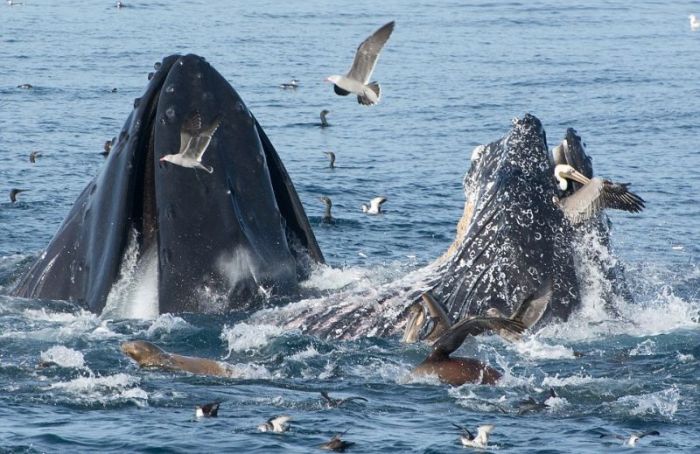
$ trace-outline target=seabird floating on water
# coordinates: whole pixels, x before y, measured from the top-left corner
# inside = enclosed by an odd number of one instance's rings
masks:
[[[114,140],[106,140],[103,147],[104,152],[100,152],[100,154],[106,158],[109,154],[111,150]]]
[[[336,156],[334,152],[330,151],[323,152],[329,157],[329,168],[333,169],[335,168],[335,164]]]
[[[166,155],[160,158],[160,161],[167,161],[180,166],[188,168],[199,168],[211,174],[214,171],[212,167],[201,164],[201,160],[221,122],[219,118],[215,119],[213,123],[205,129],[203,129],[201,116],[199,112],[195,112],[190,118],[183,123],[180,134],[180,149],[179,153]]]
[[[624,446],[632,447],[636,447],[636,443],[642,438],[646,436],[660,436],[659,432],[655,430],[641,433],[634,433],[627,436],[620,435],[611,433],[605,434],[600,435],[600,438],[608,437],[612,437],[623,441]]]
[[[341,434],[337,434],[332,437],[330,441],[326,443],[321,446],[322,449],[330,450],[336,452],[345,452],[346,449],[354,445],[354,442],[349,442],[341,440],[340,436],[345,434],[347,431]]]
[[[477,428],[477,435],[475,436],[466,428],[453,423],[453,426],[459,429],[462,433],[460,440],[464,446],[469,447],[483,448],[487,447],[489,435],[493,430],[495,426],[493,425],[482,425]]]
[[[217,417],[220,404],[220,402],[214,402],[201,405],[196,405],[195,410],[195,418],[210,417]]]
[[[10,191],[10,199],[12,203],[15,203],[17,200],[17,195],[22,192],[24,192],[27,190],[14,188]]]
[[[29,159],[30,163],[35,163],[37,157],[41,156],[41,153],[37,151],[32,151],[29,156]]]
[[[258,430],[262,432],[275,432],[279,433],[287,431],[289,427],[288,421],[290,421],[292,417],[284,415],[269,418],[265,423],[258,425]]]
[[[592,217],[605,208],[610,208],[624,210],[630,212],[640,212],[645,206],[645,200],[628,190],[629,183],[618,184],[606,179],[595,177],[590,179],[568,164],[560,164],[555,167],[554,174],[559,183],[560,190],[565,191],[568,187],[567,178],[584,185],[571,195],[560,200],[555,198],[556,202],[570,221],[574,223],[579,223]]]
[[[518,407],[518,414],[522,415],[529,412],[533,412],[543,410],[549,406],[545,402],[550,398],[554,398],[558,397],[555,391],[550,387],[548,397],[541,402],[536,401],[535,399],[528,395],[528,399],[521,402]]]
[[[285,89],[291,89],[293,90],[297,88],[298,86],[298,80],[297,80],[293,78],[290,82],[286,82],[279,85],[280,88]]]
[[[320,393],[324,400],[327,407],[330,408],[336,408],[341,406],[344,404],[355,400],[367,402],[367,399],[359,396],[353,396],[345,398],[338,398],[340,399],[331,398],[326,391],[321,391]]]
[[[321,124],[319,125],[322,127],[327,127],[331,125],[327,122],[327,120],[326,116],[330,113],[330,111],[326,109],[323,109],[320,113]]]
[[[365,204],[362,204],[362,209],[364,213],[371,214],[377,214],[381,213],[381,205],[387,201],[387,197],[375,197],[370,201],[369,206]]]
[[[324,214],[322,220],[322,222],[326,223],[330,223],[329,224],[334,222],[334,220],[331,214],[332,202],[330,198],[326,196],[323,196],[319,198],[325,205],[325,209]]]
[[[696,16],[691,14],[689,16],[691,31],[697,31],[700,27],[700,21]]]
[[[357,95],[358,102],[363,105],[373,105],[379,102],[381,95],[380,85],[376,82],[368,83],[375,67],[380,53],[383,47],[389,38],[394,28],[395,22],[393,21],[386,24],[377,30],[358,47],[351,68],[345,76],[339,75],[334,75],[330,76],[325,80],[333,83],[335,93],[342,96],[352,93]]]
[[[17,88],[24,89],[32,89],[33,87],[34,86],[28,83],[24,83],[17,86]]]

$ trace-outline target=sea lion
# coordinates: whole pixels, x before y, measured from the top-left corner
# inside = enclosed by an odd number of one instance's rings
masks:
[[[199,375],[205,375],[231,377],[235,376],[232,370],[228,368],[225,364],[213,360],[202,358],[185,356],[166,352],[154,344],[146,341],[138,340],[123,342],[121,345],[121,351],[138,363],[141,368],[162,368],[168,370],[178,371],[179,370]]]
[[[467,335],[476,336],[488,330],[498,331],[503,330],[515,333],[522,332],[525,328],[519,321],[496,317],[477,317],[463,320],[453,326],[435,341],[431,354],[413,370],[413,374],[420,375],[435,375],[443,382],[455,386],[459,386],[465,383],[495,384],[501,378],[501,374],[496,370],[475,359],[469,358],[451,358],[450,354],[460,347]]]

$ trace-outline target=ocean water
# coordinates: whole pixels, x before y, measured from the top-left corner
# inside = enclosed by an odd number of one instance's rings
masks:
[[[133,1],[118,10],[111,1],[26,1],[21,5],[0,7],[0,193],[24,187],[19,203],[0,202],[0,293],[4,293],[52,237],[82,188],[103,166],[102,143],[116,135],[144,88],[153,63],[170,54],[192,52],[204,56],[234,86],[267,132],[291,175],[330,266],[316,271],[310,283],[329,292],[351,288],[362,294],[429,264],[450,245],[464,203],[461,182],[474,146],[497,139],[510,128],[510,118],[530,112],[542,119],[551,147],[573,126],[586,141],[597,174],[628,183],[649,203],[640,215],[612,212],[614,255],[624,263],[636,303],[617,307],[620,317],[607,316],[593,294],[568,322],[546,327],[515,346],[492,335],[466,342],[459,353],[479,358],[506,373],[500,385],[451,387],[411,376],[409,370],[429,353],[427,345],[403,345],[396,339],[325,340],[268,325],[255,327],[240,316],[163,315],[153,320],[104,319],[65,302],[43,302],[0,296],[0,452],[313,452],[336,432],[356,443],[351,452],[450,452],[463,450],[453,425],[495,424],[489,448],[496,452],[594,452],[622,450],[621,441],[600,434],[658,430],[661,436],[642,438],[639,449],[655,452],[698,452],[700,348],[700,148],[697,129],[700,107],[697,55],[700,51],[700,33],[690,31],[687,14],[700,12],[698,2],[544,2],[361,1],[336,5],[326,2]],[[383,86],[383,101],[373,108],[362,108],[351,98],[336,97],[322,79],[348,68],[357,44],[389,19],[397,25],[374,73]],[[145,338],[171,351],[227,361],[243,378],[225,379],[139,369],[119,351],[120,341]],[[256,425],[279,413],[293,417],[291,431],[280,435],[257,433]],[[560,395],[540,411],[520,415],[518,403],[530,396],[543,401],[551,386]],[[369,400],[330,410],[321,404],[321,389],[335,396],[361,396]],[[219,418],[194,421],[194,404],[222,400]],[[366,217],[359,206],[378,194],[388,197],[384,216]],[[333,198],[336,225],[321,225],[321,194]],[[318,128],[318,112],[329,108],[331,128]],[[301,82],[296,91],[280,90],[277,85],[294,77]],[[337,169],[328,170],[323,150],[337,153]],[[27,161],[31,150],[43,153],[34,166]]]

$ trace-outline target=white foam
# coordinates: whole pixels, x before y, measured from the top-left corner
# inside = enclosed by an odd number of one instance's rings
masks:
[[[130,235],[128,245],[123,257],[122,263],[120,267],[119,278],[113,285],[108,295],[102,314],[103,318],[120,319],[155,319],[159,314],[158,291],[158,261],[157,246],[153,246],[141,256],[139,254],[138,235],[136,231],[132,231]]]
[[[145,405],[148,398],[147,392],[138,387],[140,380],[136,377],[131,376],[123,373],[113,375],[98,377],[93,376],[79,377],[69,381],[63,382],[59,382],[49,385],[49,390],[58,390],[72,395],[75,400],[82,402],[90,403],[99,402],[105,404],[109,402],[120,401],[132,401],[140,405]]]
[[[171,314],[162,314],[155,319],[145,331],[141,331],[138,335],[143,335],[149,338],[160,336],[164,334],[169,334],[175,331],[187,329],[191,328],[191,325],[182,318]]]
[[[695,359],[694,355],[690,354],[685,354],[678,352],[676,358],[682,363],[686,363],[694,361]]]
[[[573,349],[560,345],[551,345],[543,342],[538,339],[537,336],[530,336],[525,338],[520,342],[511,343],[511,348],[515,349],[520,355],[533,359],[549,360],[556,359],[562,359],[575,358]]]
[[[241,322],[231,327],[224,326],[221,333],[220,338],[228,344],[228,353],[226,359],[234,352],[241,352],[259,348],[268,344],[271,338],[281,335],[285,330],[277,326],[269,325],[253,325]]]
[[[318,265],[313,267],[312,272],[308,279],[302,282],[301,286],[305,288],[314,288],[320,290],[333,290],[340,289],[358,281],[368,278],[368,270],[359,267],[333,268],[327,265]]]
[[[291,355],[287,356],[288,360],[298,361],[302,361],[309,358],[314,357],[319,355],[319,353],[313,345],[303,350],[297,352]]]
[[[42,352],[40,356],[41,361],[49,363],[53,363],[61,367],[70,368],[81,369],[85,367],[84,357],[82,352],[71,349],[61,345],[50,347],[47,351]]]
[[[652,339],[647,339],[647,340],[640,342],[637,346],[630,350],[629,356],[645,356],[654,355],[656,352],[656,344]]]
[[[285,378],[280,376],[275,377],[265,366],[249,363],[242,363],[230,364],[226,363],[225,366],[231,373],[231,377],[236,378],[254,380],[278,378]]]
[[[575,387],[591,383],[601,383],[606,381],[609,379],[601,378],[595,378],[589,375],[585,375],[582,371],[579,375],[575,375],[567,377],[560,377],[558,373],[554,377],[547,376],[542,381],[542,386],[549,387],[555,387],[555,388],[567,386],[571,386]]]
[[[624,396],[618,399],[617,403],[628,412],[631,416],[658,415],[672,420],[677,410],[681,396],[679,390],[675,386],[661,391],[634,396]]]

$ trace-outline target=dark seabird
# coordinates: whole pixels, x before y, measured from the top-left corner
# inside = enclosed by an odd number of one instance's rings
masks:
[[[545,402],[550,398],[554,398],[558,397],[555,391],[551,387],[549,391],[549,395],[541,402],[536,401],[535,399],[528,395],[528,399],[521,402],[518,406],[518,414],[521,415],[530,412],[534,412],[544,410],[549,406]]]
[[[7,3],[9,6],[22,5],[24,4],[21,2],[16,2],[12,0],[7,0]]]
[[[466,428],[453,423],[453,426],[460,430],[462,434],[460,438],[461,443],[466,447],[470,447],[483,448],[487,447],[489,435],[493,430],[495,426],[493,425],[483,425],[477,427],[477,435],[475,436]]]
[[[599,177],[595,177],[590,179],[568,164],[560,164],[555,167],[554,173],[562,192],[568,188],[567,178],[584,185],[571,195],[559,200],[558,198],[554,200],[562,210],[567,218],[573,223],[578,223],[589,219],[605,208],[610,208],[634,212],[640,212],[645,206],[645,201],[637,195],[628,191],[629,183],[616,183]]]
[[[29,159],[30,163],[35,163],[37,157],[41,156],[41,153],[37,151],[32,151],[29,156]]]
[[[334,222],[334,220],[331,214],[332,202],[330,198],[326,196],[324,196],[320,197],[320,199],[325,205],[325,209],[324,214],[322,220],[322,222],[327,223],[329,224]]]
[[[624,446],[632,447],[636,447],[636,443],[642,438],[646,436],[660,436],[659,432],[655,430],[641,433],[634,433],[628,436],[625,436],[611,433],[605,434],[600,435],[600,438],[609,437],[615,438],[623,441]]]
[[[10,191],[10,199],[12,203],[15,203],[17,200],[17,195],[22,192],[24,192],[27,190],[14,188]]]
[[[103,147],[104,152],[100,152],[100,154],[106,158],[109,154],[111,150],[111,148],[113,144],[113,140],[106,140]]]
[[[522,332],[525,328],[521,323],[510,319],[491,317],[477,317],[461,320],[444,333],[434,342],[432,351],[428,357],[413,370],[415,374],[435,375],[443,382],[456,386],[469,382],[480,382],[486,384],[493,384],[502,376],[495,369],[491,368],[472,358],[453,358],[449,356],[460,347],[468,335],[476,336],[490,330],[497,331],[505,329],[517,333]]]
[[[199,168],[211,174],[214,169],[210,166],[206,166],[201,163],[202,158],[210,143],[212,138],[219,126],[221,121],[218,117],[207,128],[203,128],[201,116],[199,112],[195,112],[192,116],[183,123],[180,134],[180,149],[178,153],[166,155],[160,158],[160,162],[165,161],[187,168]]]
[[[220,404],[220,402],[214,402],[201,405],[196,405],[195,410],[195,418],[210,417],[217,417]]]
[[[362,209],[364,213],[371,214],[377,214],[381,213],[381,205],[387,201],[387,197],[375,197],[368,203],[370,205],[362,204]]]
[[[354,442],[348,442],[341,439],[340,436],[345,434],[347,431],[341,434],[337,434],[332,437],[330,441],[326,443],[321,446],[322,449],[328,450],[336,452],[343,452],[347,449],[355,444]]]
[[[335,153],[331,151],[324,152],[329,158],[329,168],[334,169],[335,167],[335,163],[336,157]]]
[[[325,109],[320,112],[321,125],[320,123],[321,128],[322,127],[327,127],[331,125],[327,122],[327,116],[330,112],[329,110]]]
[[[367,399],[359,396],[353,396],[345,398],[338,398],[340,399],[331,398],[326,391],[321,391],[320,393],[324,400],[327,407],[330,408],[336,408],[342,406],[343,404],[357,400],[358,401],[362,401],[367,402]]]
[[[376,82],[368,83],[375,67],[380,53],[383,47],[389,38],[394,28],[395,22],[393,21],[386,24],[377,30],[358,47],[351,68],[345,76],[339,75],[334,75],[330,76],[325,80],[333,83],[335,93],[342,96],[352,93],[357,95],[358,102],[363,105],[373,105],[379,102],[381,95],[380,85]]]
[[[28,83],[24,83],[17,86],[17,88],[26,89],[32,89],[33,87],[34,86]]]
[[[118,88],[115,87],[110,90],[112,93],[116,93],[118,92]]]
[[[288,422],[292,419],[290,416],[283,415],[270,418],[264,423],[258,425],[258,430],[262,432],[275,432],[279,433],[284,432],[288,430],[289,426]]]
[[[293,90],[297,88],[298,86],[298,80],[297,80],[293,78],[290,82],[286,82],[279,85],[279,87],[286,90],[289,89]]]

